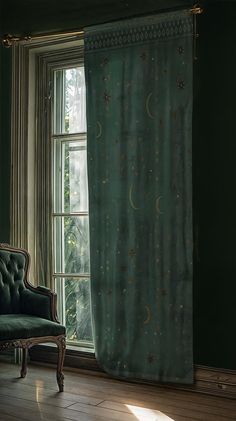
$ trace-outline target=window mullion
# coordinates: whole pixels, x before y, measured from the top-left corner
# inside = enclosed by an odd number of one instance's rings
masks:
[[[52,140],[58,140],[65,141],[67,142],[68,140],[76,142],[76,141],[79,142],[86,141],[87,137],[87,134],[85,133],[58,133],[58,135],[55,131],[52,135]]]

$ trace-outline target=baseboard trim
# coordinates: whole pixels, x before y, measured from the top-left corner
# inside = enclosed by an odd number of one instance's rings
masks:
[[[69,367],[73,368],[89,370],[101,372],[102,370],[97,361],[93,352],[78,351],[67,347],[64,365],[64,367]],[[57,364],[57,347],[41,345],[33,346],[29,351],[30,359],[31,362],[36,362],[53,364]]]
[[[164,386],[169,388],[173,388],[178,390],[182,390],[192,392],[208,394],[214,396],[227,398],[236,400],[236,370],[231,370],[211,367],[199,365],[194,365],[194,384],[190,385],[174,384],[176,385],[169,384]]]
[[[212,394],[212,395],[225,397],[233,399],[236,399],[236,370],[232,370],[196,365],[195,368],[195,382],[192,388],[199,392]]]
[[[192,392],[203,393],[225,398],[236,399],[236,370],[231,370],[200,365],[194,365],[194,385],[164,384],[160,385],[164,387]],[[65,363],[65,367],[86,370],[91,370],[98,373],[105,373],[100,366],[99,366],[94,354],[89,352],[80,352],[68,349],[66,354]],[[54,347],[39,345],[30,349],[30,360],[35,363],[56,364],[57,358],[57,349]],[[153,382],[144,382],[146,383],[153,384]]]

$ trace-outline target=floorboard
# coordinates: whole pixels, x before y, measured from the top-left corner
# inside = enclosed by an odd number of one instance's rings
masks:
[[[0,421],[30,421],[34,420],[49,421],[146,421],[236,421],[236,404],[234,400],[197,393],[170,389],[158,386],[137,384],[112,379],[103,374],[93,374],[81,370],[76,372],[65,371],[65,392],[58,394],[54,368],[30,365],[25,379],[19,379],[19,366],[1,361],[0,366]]]

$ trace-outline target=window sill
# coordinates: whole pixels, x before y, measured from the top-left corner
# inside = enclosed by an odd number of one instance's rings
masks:
[[[88,370],[99,371],[104,371],[100,367],[95,357],[94,350],[87,350],[79,349],[73,346],[68,345],[66,350],[66,354],[65,358],[64,367],[69,367]],[[30,361],[35,362],[55,364],[57,363],[57,347],[52,345],[39,345],[32,347],[29,351]]]

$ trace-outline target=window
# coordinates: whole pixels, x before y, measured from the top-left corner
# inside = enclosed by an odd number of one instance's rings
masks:
[[[52,82],[54,94],[52,102],[53,116],[52,132],[51,136],[53,169],[53,211],[52,215],[53,241],[52,245],[53,249],[54,262],[53,275],[59,299],[59,309],[60,318],[67,328],[67,339],[69,343],[78,343],[86,347],[92,343],[92,338],[89,282],[90,284],[89,238],[88,194],[87,181],[86,127],[86,105],[84,67],[80,65],[75,67],[53,69],[52,75]]]
[[[86,106],[85,83],[83,60],[83,40],[63,39],[50,41],[25,43],[13,47],[13,76],[14,90],[12,118],[12,184],[11,217],[14,222],[11,237],[12,244],[27,248],[32,256],[31,282],[43,284],[56,290],[58,297],[58,312],[60,320],[66,325],[68,345],[72,345],[80,349],[93,350],[90,299],[89,217],[87,175],[86,128]],[[28,157],[26,166],[24,157]]]

